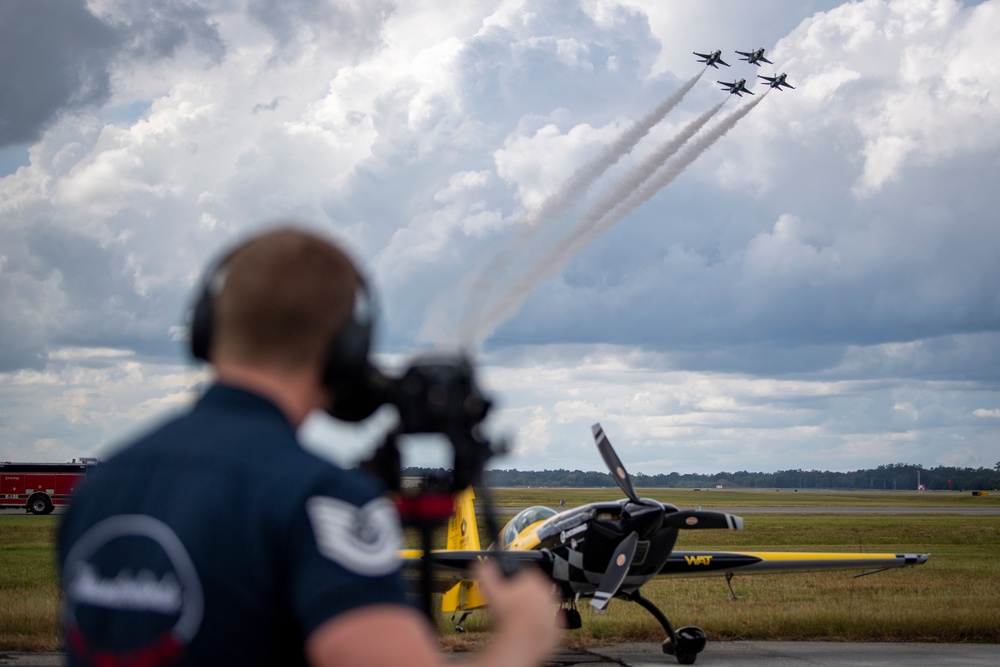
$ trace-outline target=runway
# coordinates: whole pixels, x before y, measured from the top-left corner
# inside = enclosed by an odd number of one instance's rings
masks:
[[[999,644],[882,643],[798,642],[754,641],[710,642],[696,660],[696,665],[707,667],[905,667],[995,667],[1000,649]],[[660,667],[677,664],[675,658],[663,654],[658,643],[622,643],[588,650],[560,650],[547,661],[545,667],[590,667],[602,665],[615,665],[621,667]],[[65,667],[65,655],[58,653],[0,653],[0,667]],[[467,654],[456,654],[464,659]]]
[[[966,507],[894,507],[820,507],[798,506],[762,507],[733,507],[705,506],[704,508],[738,515],[751,514],[887,514],[891,515],[906,514],[933,514],[984,515],[1000,515],[1000,506]]]
[[[779,514],[802,515],[814,514],[829,515],[901,515],[908,514],[988,516],[1000,516],[1000,506],[966,507],[840,507],[792,506],[760,507],[733,507],[709,505],[697,506],[702,509],[730,513],[738,516],[760,514]],[[500,508],[496,512],[498,519],[502,521],[510,520],[520,509]]]
[[[695,664],[705,667],[886,667],[900,666],[913,667],[951,666],[974,667],[992,667],[996,665],[1000,644],[884,643],[798,642],[756,641],[710,642],[699,656]],[[581,667],[599,665],[617,665],[621,667],[660,667],[678,664],[672,656],[664,655],[657,643],[622,643],[586,651],[562,650],[546,663],[546,667]]]

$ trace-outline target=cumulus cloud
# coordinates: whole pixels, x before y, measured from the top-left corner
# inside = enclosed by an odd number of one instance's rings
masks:
[[[60,4],[57,11],[53,3],[13,0],[0,6],[0,87],[5,92],[0,101],[0,146],[38,139],[42,128],[63,108],[75,109],[104,102],[110,95],[109,64],[121,42],[115,31],[92,15],[81,0]]]
[[[0,7],[0,84],[5,93],[0,101],[0,147],[35,140],[62,113],[95,108],[109,101],[113,95],[115,70],[125,60],[154,61],[175,56],[181,47],[188,43],[215,62],[223,58],[224,48],[215,26],[208,21],[206,9],[180,0],[172,0],[148,7],[112,0],[90,3],[79,0],[56,3],[45,0],[13,0]]]
[[[0,83],[26,92],[0,99],[0,144],[28,144],[28,165],[0,176],[0,373],[3,445],[68,452],[85,441],[99,444],[195,387],[180,357],[185,306],[204,266],[224,247],[271,220],[294,218],[342,240],[372,277],[383,311],[378,347],[398,355],[412,350],[432,303],[442,304],[434,339],[446,338],[465,303],[464,279],[522,233],[530,211],[611,140],[698,73],[691,50],[765,48],[796,89],[771,93],[664,189],[588,245],[552,279],[538,281],[524,305],[485,344],[489,383],[502,396],[496,424],[519,435],[519,460],[539,468],[574,461],[598,418],[652,471],[699,458],[707,469],[729,467],[737,455],[778,467],[797,455],[803,467],[842,457],[873,463],[937,456],[931,442],[964,442],[953,457],[971,461],[983,448],[997,393],[1000,264],[992,194],[998,174],[997,69],[992,52],[1000,25],[996,1],[967,6],[950,0],[778,3],[557,2],[471,2],[448,8],[420,4],[250,0],[216,4],[176,0],[149,8],[117,0],[69,3],[13,2],[0,8],[0,52]],[[713,69],[594,190],[598,194],[723,97],[713,79],[773,73],[741,63],[717,77]],[[558,212],[571,225],[595,197],[582,192]],[[47,38],[33,41],[13,28],[33,21]],[[47,425],[17,390],[59,418]]]

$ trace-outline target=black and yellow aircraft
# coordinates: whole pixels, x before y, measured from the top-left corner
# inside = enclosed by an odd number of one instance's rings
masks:
[[[631,479],[598,423],[592,429],[596,444],[610,472],[626,497],[617,501],[591,503],[561,512],[542,506],[526,508],[513,517],[500,532],[500,543],[481,550],[471,488],[458,494],[448,528],[447,550],[432,552],[437,590],[444,593],[442,607],[443,612],[461,613],[456,628],[471,611],[487,606],[477,584],[468,578],[467,568],[479,558],[500,558],[515,562],[531,562],[542,568],[557,586],[563,600],[561,612],[564,627],[571,629],[582,627],[576,602],[586,598],[598,613],[605,611],[612,597],[638,603],[656,618],[667,634],[662,651],[675,656],[679,664],[693,664],[707,641],[703,630],[693,626],[675,629],[662,611],[639,591],[652,577],[725,575],[729,581],[734,574],[845,569],[878,570],[921,564],[929,558],[926,554],[822,553],[673,551],[681,529],[743,529],[743,518],[718,511],[680,510],[676,506],[636,495]],[[421,551],[408,551],[403,554],[409,570],[417,569],[421,561]]]

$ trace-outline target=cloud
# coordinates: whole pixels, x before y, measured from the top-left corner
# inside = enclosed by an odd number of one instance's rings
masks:
[[[188,407],[195,397],[195,391],[205,379],[203,373],[181,366],[159,364],[114,351],[107,351],[102,354],[77,350],[56,350],[40,370],[24,370],[0,375],[0,438],[4,443],[4,457],[8,460],[29,460],[66,461],[83,456],[106,458],[126,441],[167,416]]]
[[[69,4],[57,17],[47,3],[6,3],[0,11],[35,21],[56,49],[40,55],[2,19],[3,78],[27,87],[22,108],[0,100],[6,144],[27,147],[27,164],[0,177],[0,405],[3,445],[78,455],[196,388],[181,359],[184,312],[202,270],[220,250],[272,220],[293,218],[341,240],[369,273],[382,307],[378,350],[400,355],[413,351],[431,304],[442,304],[431,340],[446,340],[466,303],[465,278],[523,232],[527,212],[621,132],[698,73],[692,50],[765,48],[796,89],[772,93],[665,188],[579,252],[558,275],[542,281],[480,351],[502,407],[495,422],[519,437],[517,461],[536,467],[568,465],[591,453],[588,426],[599,418],[648,471],[698,463],[708,470],[732,467],[732,461],[845,467],[881,459],[943,461],[940,443],[955,443],[952,458],[972,461],[986,446],[997,389],[1000,265],[993,193],[999,170],[993,46],[999,21],[995,1],[968,7],[949,1],[759,3],[559,2],[516,0],[456,4],[299,2],[161,3],[151,9],[116,0]],[[558,212],[566,225],[682,128],[721,101],[714,70],[620,163]],[[773,74],[740,62],[732,75]],[[508,281],[524,263],[502,266]]]
[[[223,57],[224,47],[214,24],[208,21],[206,9],[180,0],[159,3],[151,8],[110,0],[94,3],[96,14],[84,0],[61,2],[56,12],[48,1],[12,0],[0,7],[0,87],[5,92],[0,101],[0,147],[37,140],[61,112],[71,113],[98,107],[111,99],[114,89],[112,78],[119,59],[157,60],[174,57],[182,46],[189,43],[216,63]]]
[[[56,12],[49,3],[29,0],[13,0],[0,6],[0,85],[4,93],[0,99],[0,147],[37,139],[41,131],[61,109],[76,109],[105,102],[110,94],[109,65],[121,42],[114,30],[93,16],[87,9],[83,0],[62,3]]]
[[[953,2],[928,3],[918,18],[908,12],[906,3],[850,3],[808,18],[775,45],[773,59],[786,65],[797,90],[772,94],[739,128],[693,166],[687,181],[698,197],[668,189],[622,224],[628,231],[608,234],[556,280],[541,286],[498,337],[513,340],[559,337],[575,341],[607,340],[607,331],[584,325],[585,313],[604,313],[617,322],[616,341],[669,348],[707,343],[739,344],[753,337],[765,344],[810,345],[820,341],[850,344],[911,340],[948,333],[995,330],[999,323],[996,291],[982,286],[997,284],[996,263],[987,259],[1000,240],[989,220],[988,183],[997,176],[996,146],[987,128],[981,145],[964,140],[968,113],[994,113],[972,94],[953,96],[951,56],[967,62],[988,56],[982,37],[998,24],[992,6],[963,9]],[[908,71],[915,53],[941,46],[940,61],[914,81]],[[992,85],[992,65],[970,73],[985,90]],[[872,103],[883,122],[871,123]],[[722,218],[721,211],[740,212]]]

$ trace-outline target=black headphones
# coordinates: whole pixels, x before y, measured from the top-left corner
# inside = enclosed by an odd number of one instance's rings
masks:
[[[333,417],[346,421],[361,421],[371,415],[384,401],[380,390],[384,376],[368,361],[374,325],[374,307],[365,282],[359,273],[353,308],[349,318],[338,329],[330,342],[322,376],[322,383],[334,393],[334,403],[326,409]],[[216,263],[203,282],[191,311],[190,328],[190,352],[195,359],[209,361],[215,312],[214,301],[225,283],[226,271],[225,266],[232,252]]]

